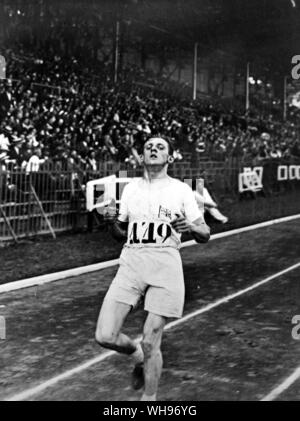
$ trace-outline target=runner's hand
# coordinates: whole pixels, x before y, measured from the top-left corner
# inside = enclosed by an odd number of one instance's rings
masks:
[[[187,232],[185,233],[191,232],[191,229],[192,225],[184,216],[179,214],[175,214],[176,216],[176,220],[175,218],[172,222],[171,220],[171,225],[175,231],[179,233],[182,233]]]
[[[112,199],[109,205],[105,206],[103,210],[103,217],[105,222],[110,223],[114,223],[118,215],[115,199]]]

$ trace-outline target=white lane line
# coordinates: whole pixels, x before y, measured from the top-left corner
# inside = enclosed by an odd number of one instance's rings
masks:
[[[273,401],[292,385],[294,383],[300,378],[300,367],[298,367],[291,375],[278,386],[274,389],[267,395],[263,398],[262,397],[261,401]]]
[[[114,259],[114,260],[103,262],[96,264],[85,266],[50,274],[48,274],[31,278],[12,282],[0,285],[0,294],[34,286],[48,283],[89,273],[115,266],[119,263],[119,259]],[[300,214],[290,216],[263,222],[261,223],[212,235],[210,241],[223,238],[249,231],[270,226],[273,225],[298,219],[300,218]],[[181,248],[192,246],[197,244],[193,239],[182,244]]]
[[[169,329],[175,326],[192,318],[210,310],[222,304],[230,301],[237,297],[238,297],[259,287],[269,282],[274,279],[300,267],[300,262],[287,268],[256,283],[244,289],[232,294],[220,299],[215,302],[208,305],[187,315],[180,319],[170,323],[166,326]]]
[[[261,228],[263,228],[281,223],[290,221],[295,220],[300,218],[300,214],[280,218],[252,225],[224,232],[212,235],[210,241],[215,240],[221,238],[226,238],[226,237],[246,232]],[[181,248],[183,248],[197,244],[194,240],[191,240],[186,242],[182,244]]]
[[[117,353],[113,351],[102,353],[101,355],[90,360],[53,378],[25,391],[4,399],[6,401],[21,401],[29,398],[42,392],[49,387],[53,386],[57,383],[85,370],[93,365],[98,363]],[[165,330],[168,330],[194,317],[209,311],[242,295],[263,285],[299,267],[300,267],[300,262],[295,264],[248,287],[235,293],[222,298],[202,308],[187,315],[180,319],[170,323],[165,326]],[[142,338],[139,337],[134,340],[138,341]]]
[[[108,261],[99,263],[91,265],[75,268],[63,271],[30,278],[24,280],[16,281],[0,285],[0,293],[10,292],[16,290],[44,284],[68,278],[75,277],[84,274],[101,270],[107,268],[115,266],[119,263],[119,259],[115,259]]]

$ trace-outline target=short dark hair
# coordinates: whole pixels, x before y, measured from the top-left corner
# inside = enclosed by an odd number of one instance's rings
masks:
[[[174,149],[174,145],[173,141],[170,137],[162,135],[156,134],[158,135],[154,135],[147,137],[143,143],[142,148],[142,153],[144,149],[144,146],[149,140],[154,138],[158,138],[162,139],[166,141],[169,147],[169,151],[168,151],[170,156],[173,156]]]

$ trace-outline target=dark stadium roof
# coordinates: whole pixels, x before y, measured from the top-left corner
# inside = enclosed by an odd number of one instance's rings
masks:
[[[239,47],[248,55],[277,56],[281,59],[285,56],[296,55],[300,44],[300,0],[158,0],[127,0],[125,10],[126,16],[136,20],[143,24],[141,31],[149,34],[149,30],[156,28],[160,37],[169,38],[169,42],[182,40],[182,44],[186,44],[186,41],[196,41],[205,48],[219,48],[223,49]]]
[[[202,54],[209,53],[219,50],[238,56],[244,61],[253,59],[264,61],[277,69],[289,66],[292,55],[300,54],[300,0],[4,0],[4,4],[25,4],[39,5],[48,3],[57,5],[58,10],[60,5],[66,3],[70,4],[79,3],[84,4],[86,10],[96,11],[102,14],[105,22],[113,24],[118,19],[130,28],[131,37],[136,37],[155,47],[158,43],[185,49],[190,48],[194,42],[198,42]]]

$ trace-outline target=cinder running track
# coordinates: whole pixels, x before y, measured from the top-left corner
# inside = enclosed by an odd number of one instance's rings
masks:
[[[186,284],[186,297],[185,316],[195,312],[190,318],[168,327],[163,340],[164,368],[157,399],[178,401],[189,400],[260,400],[265,398],[273,400],[299,400],[300,370],[300,341],[291,337],[293,315],[300,314],[300,221],[296,220],[214,241],[205,245],[192,246],[182,250]],[[131,366],[127,358],[102,349],[94,342],[94,330],[101,302],[118,267],[112,267],[93,273],[32,288],[0,294],[0,315],[6,317],[7,340],[0,340],[1,353],[0,370],[0,400],[98,400],[102,401],[127,400],[138,400],[141,392],[132,391],[129,383]],[[141,308],[130,315],[125,330],[135,338],[140,334],[145,314]],[[291,375],[292,382],[286,382]]]

